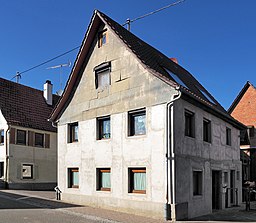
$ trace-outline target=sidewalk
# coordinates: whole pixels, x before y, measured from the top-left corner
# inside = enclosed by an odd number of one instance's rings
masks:
[[[150,218],[143,217],[131,214],[108,210],[100,208],[95,208],[91,207],[65,203],[61,201],[57,201],[55,197],[55,192],[51,191],[36,191],[14,190],[0,190],[0,194],[4,194],[17,200],[21,200],[37,206],[41,208],[47,208],[54,209],[73,215],[82,216],[87,219],[101,222],[110,223],[165,223],[168,221],[163,221]],[[243,204],[238,207],[234,207],[222,210],[218,210],[211,214],[195,218],[188,221],[177,221],[177,223],[182,223],[187,222],[191,223],[196,222],[204,223],[203,222],[219,222],[256,222],[256,202],[251,202],[251,211],[245,211],[245,205]]]

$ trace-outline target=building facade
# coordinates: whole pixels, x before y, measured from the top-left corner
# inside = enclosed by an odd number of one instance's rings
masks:
[[[183,68],[138,38],[101,12],[95,11],[76,61],[63,94],[52,114],[50,120],[58,125],[58,185],[63,193],[62,198],[67,201],[139,214],[157,218],[180,219],[189,218],[209,213],[214,209],[221,209],[241,201],[241,165],[239,151],[239,129],[243,127],[240,123],[233,119],[195,78]],[[226,194],[230,195],[226,203]]]
[[[0,161],[1,187],[5,188],[16,189],[47,190],[53,190],[57,183],[57,129],[48,122],[47,119],[58,99],[57,95],[51,96],[52,84],[48,81],[45,85],[45,92],[6,80],[0,78],[0,91],[1,97],[0,106],[1,110],[0,115],[0,131],[1,135],[0,154]]]

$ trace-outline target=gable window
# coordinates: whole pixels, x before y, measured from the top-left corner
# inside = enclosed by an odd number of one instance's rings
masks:
[[[230,128],[226,128],[226,145],[232,146],[231,145],[231,129]]]
[[[202,171],[193,171],[193,194],[194,196],[201,195],[202,195]]]
[[[204,119],[203,122],[203,139],[205,142],[209,142],[210,144],[211,140],[211,121],[210,121],[206,119]]]
[[[94,68],[95,74],[95,83],[96,89],[101,88],[99,89],[109,86],[111,81],[110,80],[111,64],[110,62],[105,62]]]
[[[78,122],[74,122],[76,123],[72,123],[68,124],[68,132],[69,130],[68,135],[68,142],[70,143],[79,141],[78,140]]]
[[[44,134],[36,133],[35,134],[35,146],[38,147],[44,147]]]
[[[187,110],[185,110],[185,136],[194,137],[195,137],[195,122],[194,113],[191,112]]]
[[[0,136],[1,136],[0,140],[0,144],[4,144],[4,130],[0,130]]]
[[[110,122],[110,116],[105,117],[97,118],[97,138],[98,140],[105,139],[109,139],[111,136],[111,132],[110,127],[111,129]]]
[[[145,194],[146,192],[146,168],[128,168],[128,174],[129,180],[128,178],[129,186],[128,184],[129,191],[127,192],[132,193],[140,193]]]
[[[26,145],[26,139],[27,135],[26,137],[26,131],[24,130],[17,130],[16,143],[22,145]]]
[[[25,179],[33,179],[33,165],[31,164],[23,164],[22,167],[22,178]]]
[[[110,191],[111,189],[111,169],[109,168],[98,168],[96,169],[97,179],[97,188],[96,188],[97,190],[106,191]]]
[[[98,37],[98,46],[99,48],[106,44],[107,42],[107,30],[103,30],[102,32],[99,32]]]
[[[145,135],[146,133],[146,110],[144,109],[139,109],[141,110],[137,110],[128,112],[128,136]]]
[[[68,188],[78,188],[79,186],[79,168],[68,168]]]

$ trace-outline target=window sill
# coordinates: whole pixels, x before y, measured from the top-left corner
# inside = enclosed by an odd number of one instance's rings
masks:
[[[147,137],[147,134],[143,134],[139,135],[128,135],[127,138],[128,139],[143,138]]]
[[[185,138],[194,139],[196,139],[195,136],[191,136],[185,135]]]
[[[193,195],[193,199],[195,200],[199,200],[203,199],[203,195]]]
[[[107,193],[111,192],[111,188],[102,188],[95,191],[100,192],[109,192]]]

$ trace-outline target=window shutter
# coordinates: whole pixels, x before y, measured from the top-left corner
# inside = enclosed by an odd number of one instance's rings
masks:
[[[34,132],[32,131],[28,131],[28,146],[34,146]]]
[[[16,129],[15,128],[11,128],[10,131],[10,142],[11,144],[15,144],[16,134]]]
[[[50,134],[45,134],[45,148],[50,148]]]

